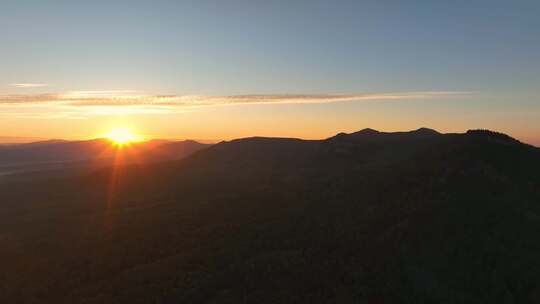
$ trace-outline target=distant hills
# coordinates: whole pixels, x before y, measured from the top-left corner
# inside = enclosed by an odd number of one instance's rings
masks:
[[[31,137],[27,137],[7,136],[0,136],[0,145],[9,144],[23,143],[27,143],[39,141],[45,140],[41,138]]]
[[[40,141],[36,142],[5,146],[0,146],[0,162],[34,162],[57,161],[76,161],[101,158],[113,157],[119,153],[134,154],[140,154],[140,157],[164,157],[170,159],[180,159],[190,154],[207,146],[208,145],[189,140],[183,141],[177,141],[155,140],[140,142],[135,142],[120,149],[106,139],[95,139],[93,140],[76,141],[54,140]]]
[[[8,180],[0,184],[0,283],[0,302],[20,303],[540,303],[540,173],[540,149],[522,143],[507,135],[486,130],[474,130],[461,134],[443,134],[424,128],[408,132],[380,132],[369,129],[319,140],[255,137],[226,141],[210,146],[195,145],[196,151],[181,159],[167,158],[80,170],[68,175],[49,174],[49,178]],[[67,143],[44,143],[44,155],[80,155],[76,144],[63,152],[51,148]],[[156,144],[168,152],[179,148],[167,147],[165,142]],[[90,149],[100,150],[98,142],[93,142]]]
[[[114,163],[124,165],[132,163],[146,163],[160,161],[181,159],[211,145],[189,140],[181,141],[153,140],[142,142],[136,142],[119,148],[106,139],[96,139],[79,141],[51,140],[0,146],[0,175],[10,175],[28,172],[46,172],[50,171],[63,172],[73,171],[74,168],[84,168],[90,166],[94,168],[110,166]]]

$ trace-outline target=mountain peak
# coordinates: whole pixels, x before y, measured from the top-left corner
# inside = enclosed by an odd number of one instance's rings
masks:
[[[383,138],[387,139],[402,138],[421,138],[430,137],[434,136],[441,135],[438,131],[423,127],[412,131],[390,132],[381,132],[370,128],[366,128],[356,132],[348,134],[346,133],[340,133],[333,137],[334,138]]]
[[[353,133],[353,134],[357,134],[370,135],[379,134],[380,132],[376,130],[369,128],[365,128],[361,130]]]
[[[413,133],[427,135],[437,135],[442,134],[437,131],[433,129],[422,127],[416,130],[410,132]]]
[[[440,135],[442,134],[433,129],[423,127],[412,131],[402,133],[403,135],[407,135],[412,136],[418,138],[428,138]]]

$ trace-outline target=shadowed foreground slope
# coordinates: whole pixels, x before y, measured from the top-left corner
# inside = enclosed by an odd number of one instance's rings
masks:
[[[341,134],[323,141],[270,138],[249,138],[220,143],[182,160],[96,171],[71,179],[53,178],[45,182],[14,182],[0,186],[0,298],[2,302],[43,303],[539,303],[540,291],[540,151],[504,135],[487,131],[470,131],[465,134],[443,134],[427,129],[398,133],[383,133],[367,129],[351,134]]]

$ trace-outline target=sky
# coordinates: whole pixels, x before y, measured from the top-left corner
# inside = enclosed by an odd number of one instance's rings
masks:
[[[351,132],[368,127],[384,131],[410,130],[428,126],[443,132],[463,132],[469,129],[485,128],[505,133],[540,147],[540,1],[426,1],[316,1],[264,1],[260,0],[196,1],[120,1],[2,0],[0,14],[0,138],[15,137],[78,139],[98,137],[115,127],[126,127],[146,138],[162,138],[222,140],[256,135],[309,138],[325,138],[339,132]]]

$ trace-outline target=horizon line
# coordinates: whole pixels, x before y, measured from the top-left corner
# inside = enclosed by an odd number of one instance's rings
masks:
[[[460,132],[441,132],[434,128],[422,127],[410,130],[405,130],[391,131],[385,130],[383,131],[367,127],[351,132],[338,132],[333,135],[325,137],[310,138],[289,136],[283,136],[275,135],[271,136],[265,135],[256,135],[233,137],[225,139],[207,139],[167,137],[141,135],[142,140],[133,141],[136,143],[141,143],[159,140],[175,142],[182,141],[194,141],[206,144],[216,144],[225,141],[230,141],[253,138],[272,138],[293,139],[310,141],[308,140],[325,140],[341,134],[351,134],[365,130],[370,130],[378,132],[382,134],[403,133],[412,132],[425,129],[434,131],[442,135],[455,134],[465,134],[470,131],[483,130],[501,134],[508,136],[518,141],[523,144],[529,145],[540,149],[540,142],[538,143],[527,139],[523,140],[504,132],[483,128],[473,128]],[[48,138],[33,136],[0,136],[0,145],[8,145],[27,144],[54,141],[79,142],[97,140],[107,140],[107,138],[102,136],[84,136],[68,139],[70,138],[58,138],[54,137]],[[6,141],[6,139],[17,139],[17,141]]]

